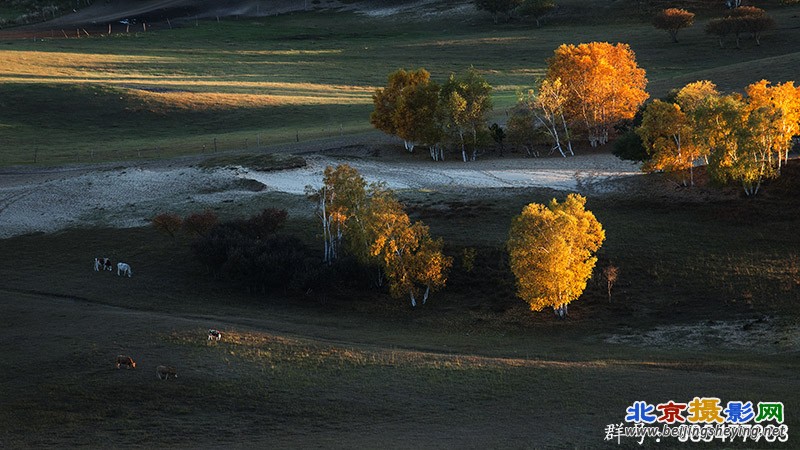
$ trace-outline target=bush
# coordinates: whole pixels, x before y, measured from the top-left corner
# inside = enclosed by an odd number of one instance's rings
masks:
[[[155,229],[174,238],[176,233],[182,228],[183,222],[179,215],[169,213],[163,213],[156,216],[152,219],[152,224]]]
[[[201,213],[194,213],[188,216],[184,221],[184,228],[188,234],[196,236],[206,236],[218,223],[218,218],[217,214],[210,210],[207,210]]]

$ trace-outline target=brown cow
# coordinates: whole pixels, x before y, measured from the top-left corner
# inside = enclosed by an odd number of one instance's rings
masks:
[[[159,365],[156,370],[156,374],[158,379],[165,380],[171,378],[177,378],[177,369],[171,366],[167,366]]]
[[[127,370],[128,369],[135,369],[136,365],[134,361],[130,356],[122,355],[118,355],[115,361],[115,365],[116,369],[120,369],[121,366],[125,366]]]

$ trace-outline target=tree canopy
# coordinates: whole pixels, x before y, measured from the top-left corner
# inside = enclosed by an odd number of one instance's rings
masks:
[[[548,205],[532,203],[524,207],[521,214],[513,219],[507,244],[511,268],[517,280],[517,295],[528,303],[532,311],[539,311],[546,307],[552,307],[562,316],[566,310],[566,305],[578,298],[585,289],[597,259],[594,255],[605,239],[605,232],[593,214],[585,209],[585,198],[577,194],[570,194],[562,204],[553,199]]]
[[[647,82],[644,69],[639,68],[635,60],[635,55],[627,44],[612,44],[600,42],[576,45],[564,44],[556,49],[553,57],[548,60],[548,69],[546,79],[552,82],[559,79],[564,88],[564,111],[567,119],[576,125],[588,138],[592,146],[607,143],[614,126],[621,121],[633,118],[638,108],[649,96],[645,90]]]
[[[451,74],[448,80],[441,89],[441,99],[445,116],[445,127],[451,137],[460,144],[463,162],[468,161],[467,146],[472,146],[472,161],[476,158],[480,133],[486,129],[486,119],[493,106],[491,95],[492,86],[473,67],[460,74]]]
[[[669,8],[661,11],[653,17],[652,21],[655,28],[667,31],[674,42],[678,42],[677,37],[678,31],[684,28],[687,28],[693,25],[695,14],[683,9],[675,8]]]
[[[444,286],[453,260],[442,253],[443,241],[430,237],[429,228],[421,222],[412,222],[393,192],[380,183],[367,184],[357,170],[345,163],[335,167],[327,166],[324,172],[323,185],[318,191],[307,187],[309,197],[317,202],[317,211],[322,223],[325,249],[324,260],[330,264],[345,250],[364,266],[376,266],[387,276],[391,295],[397,298],[409,294],[413,306],[416,306],[416,298],[422,293],[424,303],[430,293]]]

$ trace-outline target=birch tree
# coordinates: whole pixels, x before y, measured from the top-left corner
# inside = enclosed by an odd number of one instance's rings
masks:
[[[688,184],[694,186],[693,170],[695,162],[701,155],[702,147],[695,144],[694,132],[690,120],[677,104],[667,103],[656,99],[645,110],[641,125],[637,128],[636,132],[641,138],[650,158],[645,163],[642,168],[645,172],[661,171],[672,173],[684,173],[688,168],[689,174]],[[687,180],[683,178],[682,183],[687,186]]]
[[[792,138],[800,133],[800,88],[796,88],[793,82],[784,82],[770,87],[768,80],[762,80],[747,86],[746,90],[749,110],[754,111],[761,109],[766,110],[773,120],[771,136],[761,138],[770,140],[769,144],[771,148],[768,157],[769,163],[777,165],[777,173],[780,174],[782,164],[788,160],[788,154],[792,145]]]
[[[600,42],[576,45],[564,44],[556,49],[553,57],[548,60],[548,69],[546,79],[552,82],[559,80],[564,88],[561,92],[565,99],[563,107],[568,120],[578,125],[588,138],[593,147],[607,143],[615,125],[621,121],[632,119],[640,105],[649,97],[645,90],[647,82],[644,69],[639,68],[635,60],[635,55],[627,44],[612,44]]]
[[[553,199],[548,205],[532,203],[524,207],[521,214],[513,219],[507,244],[512,272],[516,276],[518,296],[529,304],[532,311],[538,311],[551,306],[560,318],[567,314],[567,305],[581,295],[596,263],[597,259],[594,255],[605,239],[605,232],[593,214],[585,209],[585,198],[577,194],[570,194],[562,204]]]
[[[427,301],[430,292],[444,286],[447,278],[446,273],[452,265],[452,259],[442,253],[443,241],[431,239],[428,227],[421,222],[412,223],[397,199],[391,194],[372,197],[368,222],[371,246],[370,251],[371,255],[379,259],[385,271],[391,295],[396,298],[409,295],[412,306],[417,306],[416,298],[423,294],[423,304]]]
[[[360,211],[364,209],[367,201],[366,192],[366,183],[357,170],[346,164],[342,164],[334,168],[328,165],[324,171],[323,186],[317,190],[307,187],[305,192],[309,198],[317,202],[317,214],[321,221],[324,244],[324,262],[329,264],[339,256],[345,231],[348,226],[356,226],[351,222],[356,221]]]
[[[538,91],[530,90],[518,99],[516,110],[534,119],[527,125],[535,129],[541,127],[545,129],[552,140],[553,146],[552,150],[558,150],[562,157],[567,157],[561,141],[565,141],[566,150],[569,154],[574,156],[568,127],[564,113],[564,106],[567,100],[563,94],[564,88],[560,79],[551,80],[545,79],[538,84]]]
[[[486,128],[486,118],[492,107],[492,100],[490,95],[492,87],[473,67],[459,75],[451,74],[447,82],[443,85],[440,97],[442,102],[446,128],[452,135],[456,136],[461,149],[463,162],[468,162],[467,149],[468,143],[472,148],[472,160],[476,159],[477,153],[479,133]]]
[[[416,127],[427,119],[418,107],[420,97],[415,94],[421,86],[425,86],[431,83],[429,72],[421,68],[415,71],[408,71],[401,69],[389,74],[386,87],[377,89],[372,97],[374,108],[369,121],[378,129],[388,134],[397,136],[404,140],[404,148],[412,153],[415,145]]]

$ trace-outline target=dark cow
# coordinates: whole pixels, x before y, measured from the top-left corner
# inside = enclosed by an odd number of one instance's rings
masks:
[[[177,371],[175,367],[169,366],[159,365],[156,370],[157,379],[164,380],[171,378],[177,378]]]
[[[129,356],[123,355],[118,355],[115,361],[115,365],[116,369],[120,369],[122,365],[129,369],[135,369],[136,365],[135,361]]]

